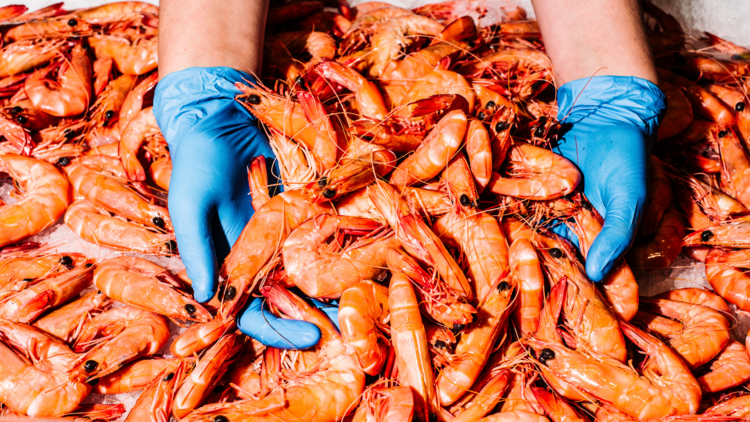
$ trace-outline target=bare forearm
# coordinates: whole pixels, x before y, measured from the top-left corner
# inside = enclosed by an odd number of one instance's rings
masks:
[[[160,5],[159,48],[159,77],[191,67],[209,67],[224,66],[247,72],[257,72],[260,68],[268,0],[227,0],[223,1],[209,0],[161,0]]]
[[[547,51],[554,65],[555,78],[559,85],[578,79],[599,75],[636,76],[656,83],[657,77],[648,48],[639,7],[636,0],[532,0]]]

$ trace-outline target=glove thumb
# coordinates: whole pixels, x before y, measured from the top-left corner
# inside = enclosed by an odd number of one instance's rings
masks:
[[[634,236],[640,218],[641,210],[646,198],[640,198],[638,194],[634,196],[622,195],[614,198],[606,205],[606,214],[603,227],[601,231],[594,240],[586,260],[586,271],[589,278],[596,283],[602,281],[629,247]]]
[[[241,316],[238,324],[240,331],[260,342],[269,346],[282,349],[304,349],[314,346],[320,340],[321,334],[320,329],[315,325],[309,322],[279,318],[263,309],[263,298],[254,298]]]

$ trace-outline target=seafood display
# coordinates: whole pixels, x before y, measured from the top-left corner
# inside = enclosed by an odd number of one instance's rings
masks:
[[[223,264],[216,296],[206,303],[196,302],[188,275],[159,264],[180,257],[166,201],[172,170],[169,147],[154,118],[153,92],[158,80],[158,7],[137,1],[116,2],[88,9],[66,10],[62,2],[34,12],[21,5],[0,7],[0,170],[13,190],[0,207],[0,416],[98,420],[219,422],[306,421],[322,422],[661,421],[737,421],[750,419],[750,340],[733,336],[736,318],[750,306],[750,51],[709,33],[700,41],[686,36],[675,18],[646,2],[643,11],[667,106],[649,162],[649,201],[633,247],[600,284],[585,275],[586,255],[605,222],[582,192],[583,177],[576,163],[555,152],[567,122],[557,119],[556,88],[538,25],[520,8],[500,9],[500,23],[483,24],[484,8],[466,0],[450,1],[409,10],[378,1],[351,6],[344,1],[288,1],[270,5],[263,66],[256,76],[236,85],[238,102],[268,135],[284,191],[273,194],[265,157],[254,157],[247,169],[254,213]],[[307,321],[320,329],[320,343],[306,350],[284,350],[260,344],[236,326],[246,304],[256,296],[278,317]],[[683,288],[641,298],[637,275],[671,266],[681,253],[703,264],[710,289]],[[100,254],[61,252],[55,242],[39,243],[54,226]],[[560,225],[576,235],[576,245],[555,233]],[[138,395],[127,407],[114,398],[126,392]]]

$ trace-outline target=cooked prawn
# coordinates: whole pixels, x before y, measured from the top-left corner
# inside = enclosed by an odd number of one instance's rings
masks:
[[[514,241],[510,248],[510,259],[511,275],[519,289],[518,301],[513,312],[513,317],[521,336],[536,332],[538,327],[544,299],[544,279],[539,258],[533,245],[529,240],[521,238]]]
[[[158,42],[157,37],[149,38],[142,38],[132,41],[124,37],[112,35],[95,35],[89,38],[89,42],[94,49],[96,53],[97,58],[106,57],[112,57],[119,71],[125,74],[132,75],[144,75],[157,67],[157,50]]]
[[[376,375],[380,373],[387,357],[387,345],[379,331],[385,326],[390,314],[388,300],[388,288],[369,281],[363,281],[352,286],[345,290],[340,299],[339,304],[338,322],[344,344],[354,348],[360,364],[366,374],[371,375]]]
[[[0,247],[13,243],[40,232],[55,223],[64,213],[71,201],[70,185],[66,177],[54,166],[44,161],[28,157],[12,154],[0,155],[0,172],[10,175],[25,192],[19,201],[12,205],[7,205],[0,207]]]
[[[91,292],[59,308],[37,320],[33,325],[42,330],[69,344],[75,341],[84,322],[101,312],[110,308],[115,303],[104,294],[100,292]]]
[[[744,345],[731,339],[726,346],[715,358],[710,364],[710,371],[697,379],[705,393],[710,393],[722,391],[745,383],[750,379],[750,357],[748,357],[748,352]]]
[[[178,319],[206,322],[212,319],[211,315],[204,307],[184,293],[176,289],[182,287],[177,278],[160,266],[142,258],[122,256],[111,259],[99,264],[95,270],[93,280],[98,289],[113,299],[137,308]]]
[[[121,369],[100,378],[94,390],[100,394],[117,394],[126,393],[139,390],[146,388],[157,375],[166,369],[166,373],[173,372],[180,364],[187,360],[176,358],[169,358],[151,357],[153,358],[142,359],[131,363],[125,366]]]
[[[58,83],[53,82],[46,79],[47,73],[55,67],[36,71],[27,78],[24,84],[24,90],[30,101],[38,108],[51,115],[60,117],[73,116],[86,111],[91,100],[92,86],[92,66],[88,54],[80,42],[72,50],[69,62],[65,62],[58,68]]]

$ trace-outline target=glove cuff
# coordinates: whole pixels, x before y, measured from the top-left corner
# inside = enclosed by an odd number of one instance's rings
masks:
[[[252,75],[227,67],[194,67],[169,74],[160,80],[155,90],[154,99],[154,113],[157,123],[169,144],[170,148],[175,148],[178,140],[180,127],[186,123],[185,118],[195,123],[218,112],[225,107],[228,101],[234,102],[235,96],[242,93],[233,85],[238,82],[247,83],[256,79]],[[255,117],[250,114],[246,113],[250,121],[255,121]]]
[[[656,85],[647,80],[635,77],[619,76],[594,76],[594,77],[575,80],[567,83],[558,89],[558,118],[561,122],[573,124],[585,118],[587,122],[600,121],[605,124],[620,123],[627,123],[637,126],[643,131],[646,138],[651,141],[655,138],[658,126],[666,110],[665,95]]]

